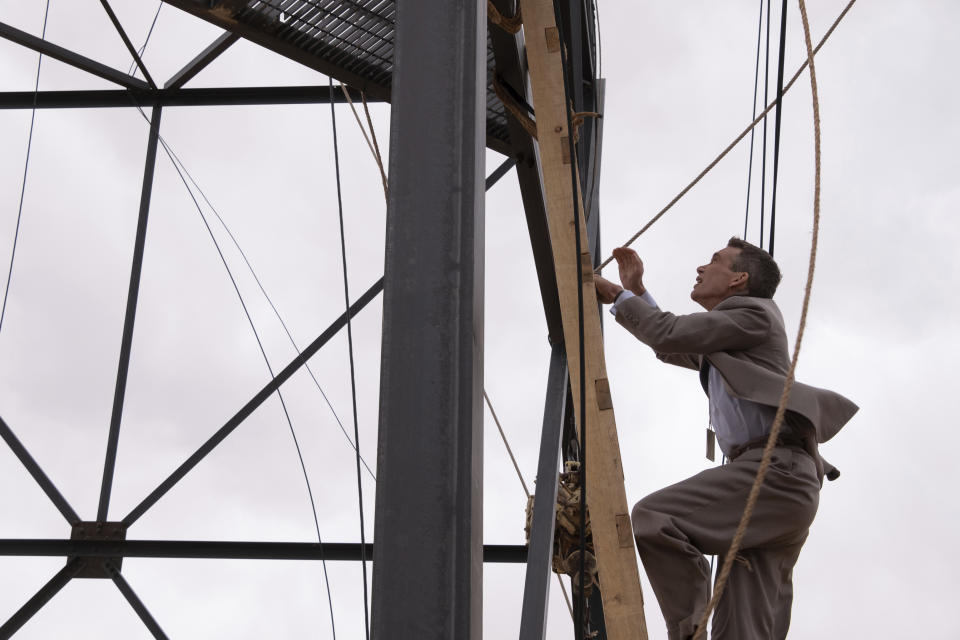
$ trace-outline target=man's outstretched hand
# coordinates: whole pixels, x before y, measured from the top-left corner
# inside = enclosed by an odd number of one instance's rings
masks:
[[[624,287],[637,295],[643,295],[646,291],[642,279],[644,271],[644,265],[638,254],[634,250],[623,247],[613,249],[613,256],[616,260],[618,264],[620,277]]]
[[[594,274],[594,281],[598,299],[601,303],[608,304],[613,303],[620,292],[625,288],[637,295],[642,295],[646,290],[642,282],[644,268],[643,263],[638,254],[630,248],[615,248],[612,255],[617,260],[622,286],[616,284],[604,278],[598,274]]]

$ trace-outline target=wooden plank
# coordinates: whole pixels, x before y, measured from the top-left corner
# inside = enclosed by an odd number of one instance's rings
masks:
[[[584,304],[585,392],[587,447],[587,497],[598,567],[607,636],[612,640],[645,640],[647,636],[638,567],[634,550],[614,413],[606,375],[600,318],[593,312],[596,296],[593,280],[579,184],[575,186],[581,212],[579,233],[586,256],[577,256],[575,247],[574,192],[571,182],[566,106],[560,47],[552,0],[521,0],[527,57],[535,110],[544,189],[557,279],[570,378],[576,417],[580,419],[577,287],[582,286]],[[584,260],[586,276],[581,283],[577,277],[577,258]]]

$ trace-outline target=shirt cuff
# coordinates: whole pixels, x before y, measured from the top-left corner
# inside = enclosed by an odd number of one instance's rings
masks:
[[[624,289],[619,295],[609,310],[611,314],[615,316],[619,305],[631,298],[638,297],[649,305],[655,308],[659,308],[656,302],[648,290],[643,293],[642,295],[638,296],[631,291]]]

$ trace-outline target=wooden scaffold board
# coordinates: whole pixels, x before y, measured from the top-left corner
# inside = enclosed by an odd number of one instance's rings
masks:
[[[565,97],[560,43],[552,0],[520,0],[542,171],[543,184],[556,273],[572,394],[579,430],[580,426],[578,296],[577,287],[583,287],[584,323],[585,396],[587,440],[587,502],[598,569],[607,637],[611,640],[647,640],[642,595],[613,408],[606,374],[600,318],[594,311],[596,296],[585,225],[581,214],[579,232],[582,239],[583,281],[578,283],[574,200],[570,164],[577,161],[568,152],[567,102]],[[577,206],[583,211],[580,187],[576,184]]]

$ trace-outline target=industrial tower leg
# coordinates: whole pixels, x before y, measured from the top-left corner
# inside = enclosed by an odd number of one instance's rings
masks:
[[[372,633],[379,640],[395,638],[482,640],[482,445],[484,190],[486,43],[486,13],[480,1],[400,0],[398,5],[392,102],[388,216],[387,221],[374,560]]]

